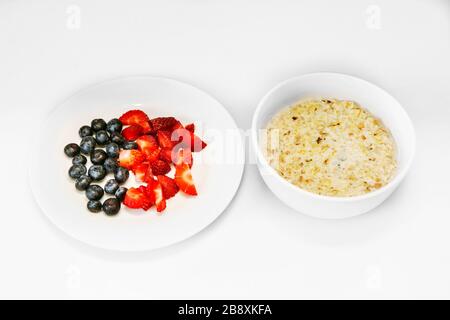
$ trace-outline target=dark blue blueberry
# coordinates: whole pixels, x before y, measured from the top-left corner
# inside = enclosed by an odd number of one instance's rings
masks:
[[[89,176],[85,175],[81,175],[77,180],[75,184],[76,189],[80,191],[85,191],[89,186],[92,181],[92,180]]]
[[[88,171],[89,176],[91,177],[93,181],[101,181],[106,175],[106,171],[102,165],[94,165],[90,167]]]
[[[119,148],[118,144],[114,143],[109,143],[105,148],[106,152],[108,156],[108,157],[113,158],[118,158],[120,152],[120,148]]]
[[[118,167],[114,175],[116,181],[121,184],[127,181],[128,177],[129,177],[129,173],[128,169],[122,167]]]
[[[113,132],[117,133],[121,133],[122,129],[122,124],[120,120],[118,119],[111,119],[107,124],[107,130],[109,133],[113,133]]]
[[[120,201],[122,202],[123,201],[128,190],[126,187],[119,187],[115,193],[116,198]]]
[[[80,148],[77,144],[73,143],[69,143],[71,144],[66,145],[64,149],[64,153],[69,157],[73,157],[79,154],[80,152]]]
[[[73,164],[80,164],[84,165],[88,162],[87,161],[86,157],[80,154],[78,155],[77,155],[73,158],[72,163]]]
[[[107,125],[106,122],[102,119],[93,119],[91,123],[91,127],[95,132],[103,130],[106,130]]]
[[[101,211],[102,209],[102,205],[100,201],[96,200],[90,200],[89,202],[88,200],[87,206],[88,210],[93,213],[97,213]]]
[[[96,165],[102,165],[108,157],[105,151],[101,149],[95,149],[91,154],[90,158],[92,163]]]
[[[85,166],[83,165],[76,164],[76,165],[71,166],[69,170],[69,176],[74,179],[77,179],[83,175],[85,175],[87,170]]]
[[[103,166],[105,169],[107,173],[115,173],[118,167],[117,159],[107,158],[104,163]]]
[[[119,200],[115,198],[110,198],[106,200],[105,200],[103,204],[103,210],[105,214],[109,216],[113,216],[116,215],[120,211],[121,205]]]
[[[82,138],[89,136],[91,136],[93,135],[93,131],[90,126],[84,125],[86,126],[82,126],[79,130],[79,136]]]
[[[119,186],[118,182],[114,179],[110,179],[112,180],[108,180],[104,187],[105,192],[109,194],[114,195],[117,190],[118,190]]]
[[[80,147],[82,153],[88,155],[92,153],[95,148],[96,144],[96,140],[92,136],[88,136],[86,137],[85,137],[81,140]]]
[[[126,150],[138,149],[138,146],[136,142],[132,141],[127,141],[123,143],[122,148]]]
[[[104,191],[102,187],[98,185],[91,185],[87,188],[86,193],[86,197],[90,200],[99,200],[103,197],[104,193]]]
[[[97,144],[102,145],[104,145],[108,143],[109,141],[109,136],[107,132],[103,130],[99,131],[98,130],[95,134],[95,137]]]
[[[122,133],[112,132],[110,135],[110,141],[119,145],[120,146],[121,146],[126,142],[125,138],[120,134]]]

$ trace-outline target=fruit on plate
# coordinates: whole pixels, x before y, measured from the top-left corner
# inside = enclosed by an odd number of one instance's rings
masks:
[[[121,203],[131,209],[141,209],[147,212],[153,205],[160,214],[166,209],[168,200],[176,196],[180,191],[187,195],[194,196],[198,194],[192,175],[191,168],[193,164],[193,152],[201,152],[207,145],[196,133],[195,124],[191,123],[184,126],[179,120],[171,116],[150,118],[143,110],[131,110],[124,113],[118,118],[114,118],[107,122],[100,118],[92,120],[90,124],[82,126],[77,132],[81,139],[80,144],[70,143],[64,147],[64,153],[72,159],[72,165],[69,170],[69,176],[75,180],[75,186],[77,190],[84,191],[88,200],[87,209],[94,213],[102,211],[109,216],[114,216],[118,214],[121,208]],[[139,186],[128,188],[122,185],[128,180],[130,170]],[[108,175],[114,175],[104,185],[94,184],[103,180]],[[102,203],[101,200],[105,193],[112,196]],[[88,158],[92,165],[87,169]]]

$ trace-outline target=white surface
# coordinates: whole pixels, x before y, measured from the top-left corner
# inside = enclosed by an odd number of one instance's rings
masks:
[[[326,219],[339,219],[352,217],[368,212],[381,204],[395,191],[410,169],[414,157],[416,145],[416,136],[411,120],[399,102],[388,93],[380,88],[362,79],[344,74],[323,72],[308,74],[292,78],[282,82],[269,91],[259,103],[252,120],[252,137],[251,142],[258,159],[257,163],[262,177],[267,185],[281,201],[295,210],[314,217]],[[294,104],[300,100],[317,99],[327,99],[325,98],[355,101],[360,104],[384,123],[391,132],[397,146],[397,162],[398,166],[395,178],[387,185],[371,193],[355,197],[332,197],[319,195],[303,190],[292,184],[278,174],[269,164],[264,157],[261,139],[261,130],[265,130],[270,119],[282,109]]]
[[[244,146],[236,124],[227,111],[219,102],[204,92],[187,84],[164,78],[142,77],[130,77],[106,81],[84,89],[68,99],[56,108],[40,127],[40,133],[35,144],[30,168],[30,180],[33,193],[41,209],[54,224],[69,235],[87,244],[104,249],[124,251],[141,251],[161,248],[184,240],[201,231],[216,219],[231,202],[241,182],[244,164]],[[168,201],[166,210],[161,214],[157,214],[154,206],[150,211],[128,209],[124,205],[117,216],[110,218],[103,214],[92,214],[86,208],[87,199],[84,192],[78,192],[74,187],[74,182],[66,173],[72,164],[70,160],[62,151],[68,143],[79,142],[78,129],[95,118],[115,119],[132,108],[143,110],[152,118],[162,116],[173,116],[185,124],[192,123],[196,124],[196,133],[209,144],[202,152],[193,153],[194,163],[192,174],[198,193],[196,197],[185,196],[182,192]],[[137,187],[143,183],[136,182],[134,176],[130,175],[126,187]],[[221,155],[233,153],[233,159],[226,162]],[[113,175],[109,175],[99,184],[103,185]],[[229,132],[236,132],[229,138]]]
[[[218,1],[127,1],[125,5],[110,1],[42,1],[0,1],[0,79],[2,152],[0,159],[2,208],[0,218],[0,296],[10,298],[360,298],[450,298],[449,206],[450,120],[449,74],[450,38],[450,4],[448,0],[350,1]],[[249,129],[256,104],[268,90],[284,79],[314,71],[329,71],[353,74],[377,84],[395,96],[409,113],[417,129],[418,151],[411,173],[393,197],[372,213],[343,221],[320,221],[298,214],[282,204],[267,188],[260,178],[255,165],[248,165],[238,195],[225,213],[208,228],[188,241],[156,252],[141,254],[119,254],[91,248],[71,239],[48,222],[35,203],[27,184],[27,169],[33,128],[46,118],[50,110],[69,95],[90,84],[115,77],[133,74],[163,75],[189,82],[211,94],[226,106],[241,128]],[[81,29],[66,28],[68,5],[77,4],[81,10]],[[375,10],[368,5],[378,5],[381,13],[380,30],[367,15]]]

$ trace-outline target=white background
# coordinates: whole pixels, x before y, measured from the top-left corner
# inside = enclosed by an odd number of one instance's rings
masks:
[[[450,0],[352,1],[199,0],[157,1],[17,1],[0,0],[0,105],[1,109],[0,194],[0,298],[450,298],[450,73]],[[233,203],[213,225],[186,242],[154,252],[135,254],[115,253],[92,248],[68,237],[49,223],[32,198],[27,179],[30,144],[34,129],[59,102],[83,87],[106,79],[135,74],[162,75],[188,82],[209,92],[226,106],[241,128],[249,129],[253,112],[260,98],[278,82],[297,75],[317,71],[332,71],[352,74],[373,82],[386,89],[404,105],[415,124],[418,136],[418,153],[410,175],[393,197],[370,214],[343,221],[320,221],[298,214],[279,202],[264,185],[254,164],[247,165],[241,187]],[[81,10],[79,25],[77,11]]]

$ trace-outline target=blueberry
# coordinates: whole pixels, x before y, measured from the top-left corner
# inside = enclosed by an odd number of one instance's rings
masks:
[[[94,165],[90,167],[88,171],[89,176],[95,181],[101,181],[106,175],[106,171],[103,166],[99,165]]]
[[[99,200],[103,197],[104,193],[104,191],[101,186],[97,185],[91,185],[87,188],[86,193],[86,197],[90,200]]]
[[[93,131],[90,126],[84,125],[86,126],[82,126],[79,130],[79,136],[82,138],[89,136],[91,136],[93,135]]]
[[[119,185],[115,179],[110,179],[112,180],[108,180],[104,187],[105,192],[109,194],[114,195],[117,190],[119,187]]]
[[[104,145],[108,143],[109,141],[109,136],[107,132],[103,130],[99,131],[98,130],[95,134],[95,137],[97,144],[102,145]]]
[[[91,154],[90,158],[92,163],[96,165],[102,165],[105,161],[107,159],[107,155],[105,151],[101,149],[95,149]]]
[[[91,128],[96,132],[102,130],[106,130],[107,125],[105,121],[102,119],[93,119],[91,123]]]
[[[120,151],[120,150],[119,146],[115,143],[109,143],[105,148],[107,155],[111,158],[118,158]]]
[[[137,149],[138,149],[138,146],[136,142],[132,141],[126,141],[125,143],[124,141],[122,148],[126,150]]]
[[[119,145],[119,146],[123,145],[126,141],[124,137],[120,134],[122,133],[112,132],[110,135],[110,141]]]
[[[102,205],[100,201],[96,200],[90,200],[89,202],[88,200],[87,206],[88,210],[94,213],[98,213],[99,212],[102,210]]]
[[[110,198],[106,200],[105,200],[103,204],[103,210],[105,214],[109,216],[113,216],[117,214],[120,211],[121,205],[119,200],[115,198]]]
[[[117,133],[121,133],[122,129],[122,122],[118,119],[111,119],[107,124],[107,130],[109,133],[113,133],[113,132]]]
[[[77,180],[75,184],[76,189],[80,191],[85,191],[89,186],[92,181],[92,180],[89,176],[85,175],[81,175]]]
[[[95,148],[96,144],[96,140],[92,136],[88,136],[86,137],[85,137],[81,140],[80,147],[82,153],[85,154],[89,155]]]
[[[69,143],[71,144],[66,145],[64,149],[64,153],[69,157],[73,157],[80,153],[80,148],[77,144],[73,143]]]
[[[74,179],[77,179],[83,175],[85,175],[87,170],[86,171],[86,167],[84,165],[76,164],[72,166],[71,167],[69,170],[69,176]]]
[[[116,169],[117,171],[118,165],[117,160],[111,158],[107,158],[104,163],[103,166],[105,169],[107,173],[115,173]]]
[[[128,189],[125,187],[119,187],[115,193],[116,198],[120,201],[123,201],[126,193],[127,193]]]
[[[114,175],[115,178],[118,183],[122,183],[126,182],[129,176],[129,172],[128,169],[122,167],[118,167]]]
[[[80,164],[84,165],[88,162],[87,161],[86,157],[80,154],[78,155],[77,155],[73,158],[72,163],[75,164]]]

